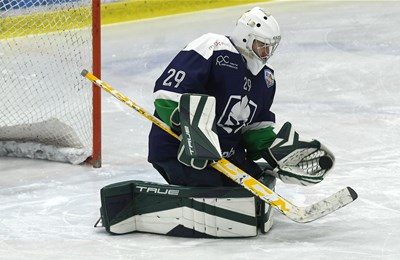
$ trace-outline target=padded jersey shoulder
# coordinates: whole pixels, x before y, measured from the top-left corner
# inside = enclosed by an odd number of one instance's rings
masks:
[[[209,59],[212,55],[214,51],[220,51],[225,50],[234,53],[239,53],[235,47],[227,37],[223,35],[211,33],[208,33],[201,36],[190,43],[182,51],[189,51],[194,50],[199,54],[206,59]]]

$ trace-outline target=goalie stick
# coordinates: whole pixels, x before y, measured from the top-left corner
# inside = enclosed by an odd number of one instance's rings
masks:
[[[280,212],[282,214],[294,221],[300,223],[305,223],[313,221],[333,212],[354,201],[358,196],[356,192],[351,188],[347,187],[320,201],[311,205],[304,207],[297,206],[279,195],[239,168],[224,158],[222,158],[217,161],[209,164],[214,168],[220,172],[245,188]],[[113,96],[135,110],[168,133],[179,140],[181,138],[171,130],[164,122],[147,112],[135,103],[104,82],[99,79],[91,73],[86,70],[82,70],[81,75]]]

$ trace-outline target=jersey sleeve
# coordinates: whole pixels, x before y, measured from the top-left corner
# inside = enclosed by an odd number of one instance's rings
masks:
[[[243,128],[241,141],[247,152],[248,157],[253,160],[257,160],[261,158],[262,154],[265,150],[269,148],[275,139],[276,135],[273,130],[275,125],[275,115],[270,109],[274,100],[276,85],[275,81],[268,89],[270,93],[267,100],[265,102],[264,108],[259,119],[259,122],[254,123]]]
[[[242,142],[247,152],[247,156],[252,160],[257,160],[261,158],[262,154],[265,150],[269,148],[275,139],[276,135],[274,131],[272,126],[268,126],[266,127],[257,128],[246,131],[242,135]]]
[[[157,114],[165,123],[169,124],[169,117],[178,104],[181,94],[186,93],[191,93],[206,94],[205,85],[209,77],[212,64],[211,58],[212,54],[212,50],[204,51],[211,38],[203,36],[191,43],[178,53],[161,75],[156,82],[154,90],[154,101]]]
[[[271,111],[271,107],[273,103],[275,95],[276,89],[276,83],[273,71],[271,72],[273,79],[273,84],[269,87],[267,91],[271,92],[270,93],[267,100],[262,113],[263,117],[262,121],[268,122],[275,123],[275,114]]]

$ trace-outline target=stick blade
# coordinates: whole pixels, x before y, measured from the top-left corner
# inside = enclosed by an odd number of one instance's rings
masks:
[[[347,187],[333,194],[327,198],[320,201],[307,207],[300,208],[296,215],[289,217],[296,222],[300,223],[304,223],[311,222],[322,217],[331,213],[349,204],[358,198],[357,194],[351,187]]]
[[[350,194],[353,199],[353,201],[357,199],[358,197],[358,195],[355,190],[350,187],[347,187],[348,190]]]

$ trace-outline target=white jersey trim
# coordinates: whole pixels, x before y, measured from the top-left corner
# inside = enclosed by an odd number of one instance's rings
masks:
[[[212,33],[207,33],[196,39],[187,45],[182,51],[187,51],[194,50],[199,54],[206,59],[209,59],[212,55],[214,51],[226,50],[235,53],[239,53],[235,47],[226,36]]]
[[[174,92],[163,90],[159,90],[153,93],[153,100],[160,99],[171,100],[179,103],[181,95],[182,94]]]
[[[273,127],[275,126],[275,123],[271,121],[262,121],[264,122],[259,122],[248,125],[242,128],[242,133],[243,133],[250,130],[256,130],[264,128]]]

